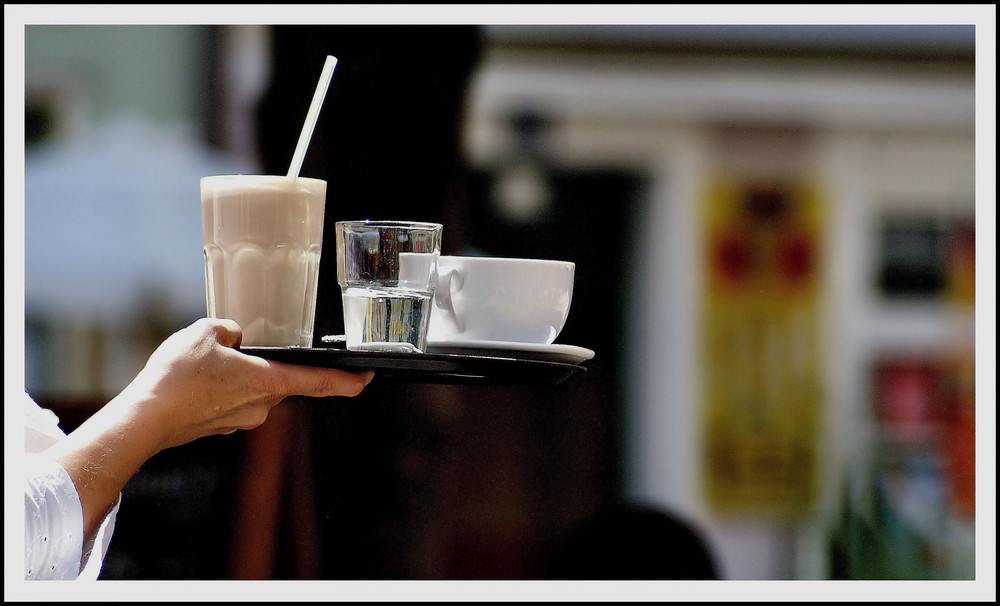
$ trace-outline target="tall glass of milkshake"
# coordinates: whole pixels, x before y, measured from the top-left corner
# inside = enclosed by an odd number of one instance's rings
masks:
[[[233,319],[243,329],[243,345],[312,347],[327,182],[319,179],[297,177],[254,175],[205,176],[200,182],[208,317]]]

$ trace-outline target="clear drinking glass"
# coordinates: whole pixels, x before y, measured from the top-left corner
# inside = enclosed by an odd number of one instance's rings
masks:
[[[443,226],[435,223],[398,221],[344,221],[336,223],[337,275],[342,292],[346,343],[346,349],[364,351],[421,352],[426,350],[427,332],[436,282]]]
[[[202,209],[207,308],[209,317],[233,319],[242,327],[244,345],[312,347],[319,266],[322,246],[326,188],[326,182],[319,179],[256,175],[205,176],[200,182]]]

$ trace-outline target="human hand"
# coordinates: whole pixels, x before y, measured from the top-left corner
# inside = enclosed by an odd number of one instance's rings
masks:
[[[153,353],[142,370],[125,389],[64,439],[42,453],[64,467],[76,485],[83,506],[85,535],[90,537],[105,514],[114,504],[128,479],[150,457],[162,450],[211,435],[231,433],[239,429],[251,429],[265,422],[270,409],[288,396],[356,396],[367,384],[374,374],[288,365],[244,354],[234,349],[241,343],[242,331],[232,320],[201,319],[170,336]]]
[[[338,370],[291,365],[244,354],[235,349],[241,342],[242,331],[234,321],[204,318],[170,336],[151,355],[146,365],[126,390],[132,399],[143,402],[143,410],[162,430],[160,449],[179,445],[209,435],[231,433],[239,429],[252,429],[263,423],[272,407],[287,397],[297,395],[314,397],[358,395],[373,377],[371,372],[356,373]]]

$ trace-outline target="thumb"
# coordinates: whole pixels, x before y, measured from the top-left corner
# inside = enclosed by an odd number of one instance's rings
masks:
[[[229,319],[216,319],[211,321],[212,328],[215,332],[218,342],[222,345],[228,347],[239,347],[242,341],[242,330],[238,323]]]

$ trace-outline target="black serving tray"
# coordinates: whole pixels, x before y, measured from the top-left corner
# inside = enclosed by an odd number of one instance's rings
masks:
[[[587,371],[579,364],[540,359],[530,354],[513,351],[498,352],[494,355],[447,353],[408,353],[351,351],[336,347],[305,348],[294,347],[243,346],[238,349],[244,353],[279,362],[352,371],[373,370],[376,380],[417,383],[474,384],[499,385],[559,384],[575,374]]]

